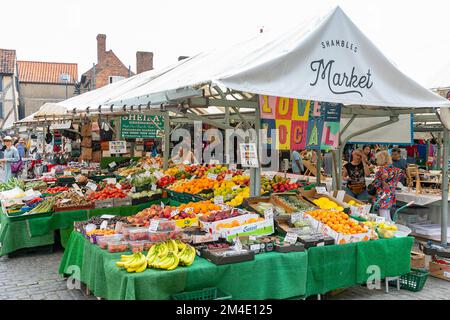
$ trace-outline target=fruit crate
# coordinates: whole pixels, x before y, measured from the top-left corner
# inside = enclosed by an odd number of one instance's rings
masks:
[[[116,176],[114,175],[95,175],[88,178],[96,182],[100,182],[104,180],[104,179],[111,178],[116,178]]]
[[[231,300],[233,296],[224,292],[218,288],[205,288],[205,289],[194,291],[188,292],[184,292],[176,294],[171,295],[172,300]]]
[[[178,192],[171,190],[167,189],[163,189],[167,192],[168,197],[177,202],[182,203],[197,202],[202,201],[202,198],[196,195],[189,194],[187,193]]]
[[[124,198],[115,198],[113,199],[113,203],[115,207],[127,206],[131,206],[132,205],[132,201],[131,197],[128,197]]]
[[[94,204],[95,204],[95,208],[107,208],[114,207],[114,199],[108,199],[104,200],[96,200]]]
[[[81,206],[74,206],[60,207],[54,206],[54,211],[57,212],[73,211],[82,210],[86,210],[93,209],[94,207],[94,203],[92,202],[93,203],[83,205]]]
[[[404,289],[415,292],[417,292],[422,290],[425,284],[429,274],[429,272],[425,270],[421,269],[411,269],[411,272],[407,274],[400,277],[400,280],[401,288]]]
[[[58,178],[57,181],[57,185],[64,186],[66,186],[71,185],[75,183],[75,179],[74,177],[71,177],[67,178]]]

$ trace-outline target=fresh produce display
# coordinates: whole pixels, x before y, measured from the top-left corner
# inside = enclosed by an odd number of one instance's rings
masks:
[[[291,194],[275,194],[274,197],[276,197],[279,201],[287,206],[292,208],[297,211],[313,210],[312,209],[314,208],[310,204],[302,200],[297,196],[295,194],[289,195]]]
[[[35,207],[32,210],[28,211],[28,214],[30,214],[45,213],[53,211],[53,207],[55,203],[55,200],[52,198],[48,198],[41,202]]]
[[[102,236],[113,235],[115,234],[115,230],[109,229],[96,229],[90,232],[86,232],[86,235],[89,237],[96,235],[94,236]]]
[[[261,187],[264,191],[265,192],[272,192],[276,193],[279,192],[283,192],[297,189],[302,186],[301,184],[293,183],[290,182],[290,180],[280,176],[275,175],[272,180],[267,177],[262,175],[261,179]]]
[[[66,191],[70,190],[69,189],[68,187],[54,187],[50,188],[47,188],[44,192],[44,193],[49,194],[54,194]]]
[[[190,266],[194,262],[196,254],[195,248],[178,240],[168,240],[168,241],[155,244],[156,245],[152,246],[147,254],[147,264],[149,268],[172,270],[179,266]]]
[[[132,186],[136,187],[140,187],[156,184],[157,181],[155,176],[151,175],[145,175],[139,174],[141,175],[136,175],[132,178],[130,182]]]
[[[200,220],[204,222],[212,222],[219,221],[239,216],[240,214],[238,210],[236,209],[231,209],[227,210],[223,210],[214,212],[208,215],[204,215],[199,217]]]
[[[232,220],[231,222],[227,223],[220,223],[216,225],[217,230],[229,228],[239,227],[238,226],[250,224],[258,222],[264,221],[265,219],[261,217],[258,218],[250,218],[241,223],[237,220]]]
[[[94,192],[89,195],[89,199],[94,201],[97,200],[103,200],[115,198],[126,198],[127,196],[122,190],[117,188],[117,187],[111,185],[107,185],[103,190]]]
[[[397,232],[398,228],[393,222],[382,222],[378,223],[375,221],[366,221],[362,223],[365,225],[365,226],[377,231],[381,238],[392,238],[395,236],[395,232],[396,230]]]
[[[355,234],[366,233],[367,231],[364,227],[360,226],[358,222],[350,219],[348,215],[342,212],[336,211],[322,210],[318,210],[306,211],[306,214],[309,215],[315,219],[321,221],[335,231],[339,233],[347,235],[350,234]]]
[[[25,190],[31,189],[35,190],[44,189],[47,187],[47,183],[43,181],[39,180],[40,181],[35,181],[26,183],[25,186]]]
[[[238,206],[242,204],[244,199],[250,197],[250,189],[247,185],[247,187],[237,189],[238,191],[238,192],[234,198],[226,203],[227,205],[234,206]]]
[[[20,208],[20,210],[23,214],[24,213],[28,212],[33,209],[40,204],[43,200],[41,197],[37,197],[32,200],[25,203],[25,205]]]
[[[197,194],[206,189],[208,189],[215,188],[219,186],[219,183],[215,180],[214,180],[207,178],[199,178],[201,179],[188,180],[190,181],[184,180],[179,180],[167,188],[169,189],[178,192],[183,192],[193,194]]]
[[[119,175],[125,177],[143,172],[145,172],[145,171],[142,167],[138,167],[132,166],[134,167],[126,168],[119,168],[117,172],[118,174]]]
[[[84,175],[77,175],[75,179],[76,183],[81,184],[86,184],[88,182],[88,178]]]
[[[201,214],[208,215],[213,211],[217,211],[222,209],[220,205],[217,205],[208,200],[206,201],[194,202],[190,202],[186,204],[181,204],[178,208],[180,212],[184,211],[186,212],[191,211],[188,209],[191,209],[194,214]]]
[[[172,208],[168,206],[164,207],[164,208],[159,205],[154,204],[148,208],[145,209],[141,211],[135,215],[127,218],[128,222],[133,224],[140,225],[148,225],[150,219],[159,218],[159,219],[166,218],[166,219],[170,218],[173,208]]]
[[[169,176],[167,175],[163,177],[157,181],[157,186],[161,188],[167,187],[169,185],[175,182],[176,180],[177,179],[173,176]]]
[[[313,203],[317,205],[319,208],[328,210],[332,209],[331,210],[343,211],[344,209],[344,208],[338,205],[338,204],[331,200],[325,197],[321,197],[321,198],[313,200]]]
[[[79,207],[92,204],[91,203],[91,202],[88,198],[80,196],[77,192],[71,190],[63,193],[57,196],[55,204],[55,207],[59,208],[70,207]]]
[[[146,197],[151,197],[156,194],[160,194],[161,193],[161,189],[157,189],[156,191],[145,190],[141,192],[136,193],[130,192],[127,194],[133,199],[138,199]]]
[[[17,187],[23,190],[25,186],[24,181],[16,178],[11,178],[11,179],[4,183],[0,183],[0,192],[2,191],[6,191],[11,190]]]

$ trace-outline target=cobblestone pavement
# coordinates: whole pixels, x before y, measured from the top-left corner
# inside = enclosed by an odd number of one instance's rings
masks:
[[[58,269],[62,256],[62,252],[59,251],[51,253],[42,252],[28,253],[12,258],[4,257],[0,258],[0,300],[12,299],[29,300],[88,300],[97,298],[90,296],[86,296],[79,290],[68,290],[66,282],[58,273]],[[390,288],[389,294],[384,293],[384,287],[380,290],[369,290],[365,287],[357,286],[347,289],[339,295],[332,297],[324,297],[325,299],[342,300],[348,299],[353,300],[363,299],[376,300],[389,300],[396,299],[407,300],[450,299],[450,282],[431,277],[429,277],[424,289],[417,293],[404,290],[397,291],[396,288]]]

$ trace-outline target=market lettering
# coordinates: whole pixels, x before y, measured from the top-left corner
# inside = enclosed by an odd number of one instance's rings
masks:
[[[348,49],[356,53],[357,53],[358,46],[354,46],[354,44],[348,41],[336,39],[335,40],[331,40],[323,41],[321,43],[322,50],[323,49],[334,47],[339,47],[343,48]]]
[[[161,121],[159,116],[146,115],[138,114],[131,114],[122,117],[123,120],[136,121],[140,121],[147,122],[152,121],[157,122]]]
[[[367,75],[359,76],[355,74],[355,67],[353,67],[350,74],[333,72],[333,66],[336,60],[331,60],[326,63],[326,65],[323,59],[322,59],[320,60],[313,61],[310,65],[312,71],[316,72],[316,77],[314,82],[310,83],[311,86],[316,86],[320,79],[326,81],[329,89],[332,93],[337,94],[358,94],[363,98],[363,94],[358,90],[345,90],[343,91],[337,90],[341,87],[355,89],[359,88],[364,89],[369,89],[373,86],[373,82],[371,80],[372,75],[369,68],[366,74]]]

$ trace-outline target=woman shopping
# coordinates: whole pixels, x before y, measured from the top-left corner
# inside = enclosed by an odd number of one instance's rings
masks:
[[[346,164],[343,168],[343,178],[347,183],[346,193],[355,198],[363,201],[368,200],[368,196],[366,184],[365,177],[369,175],[369,168],[363,160],[363,155],[362,151],[358,149],[353,151],[352,156],[352,160]]]
[[[391,210],[396,206],[396,199],[395,190],[399,181],[404,178],[404,174],[402,170],[393,166],[391,157],[387,151],[381,151],[376,154],[377,165],[380,166],[379,170],[376,172],[375,179],[372,183],[376,190],[376,202],[379,209],[379,215],[388,221],[392,221],[391,216]]]
[[[3,140],[6,147],[4,151],[4,155],[3,159],[0,159],[0,163],[4,164],[4,168],[5,172],[4,180],[5,182],[12,178],[13,176],[11,169],[11,164],[19,161],[20,159],[18,151],[13,145],[12,147],[12,139],[10,136],[6,136]]]

